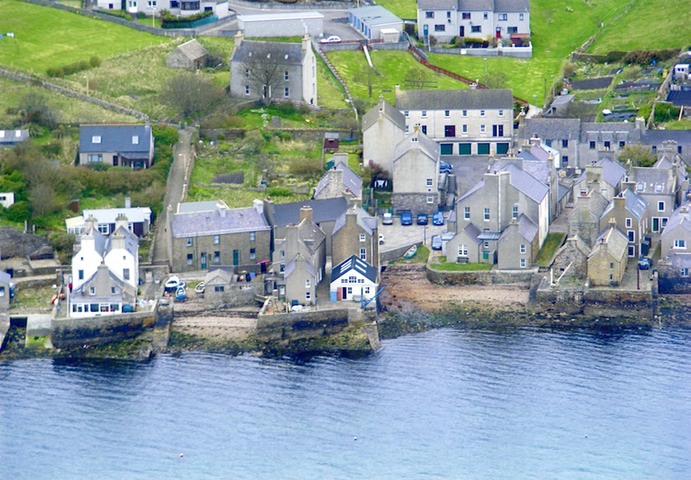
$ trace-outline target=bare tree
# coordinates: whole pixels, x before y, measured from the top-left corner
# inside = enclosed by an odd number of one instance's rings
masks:
[[[360,82],[366,86],[368,90],[369,98],[372,98],[373,88],[377,80],[379,73],[374,69],[366,65],[359,73],[358,78]]]
[[[191,72],[184,72],[170,79],[165,86],[162,92],[162,97],[164,101],[178,110],[184,118],[198,118],[210,112],[215,105],[222,99],[223,95],[222,91],[211,82]]]
[[[428,79],[425,69],[415,68],[411,68],[406,71],[403,79],[403,83],[406,89],[428,89],[436,87],[436,82]]]
[[[286,66],[279,52],[273,50],[271,45],[262,45],[255,48],[251,57],[247,57],[242,64],[242,71],[247,79],[251,89],[259,95],[265,105],[268,105],[276,94],[280,95],[279,89],[284,79],[284,73]]]
[[[34,214],[38,216],[43,216],[59,209],[55,192],[53,185],[49,183],[40,183],[32,186],[29,191],[29,198]]]

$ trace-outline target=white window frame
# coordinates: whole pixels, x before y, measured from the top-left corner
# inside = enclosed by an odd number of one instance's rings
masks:
[[[464,207],[464,220],[470,220],[470,207]]]
[[[458,256],[463,257],[468,257],[468,248],[466,244],[460,244],[458,248]]]
[[[520,244],[519,249],[519,253],[521,254],[525,254],[526,252],[526,245],[524,244]]]
[[[630,218],[626,218],[625,221],[625,227],[627,228],[631,228],[632,226],[632,219]]]
[[[433,196],[427,196],[426,199],[426,203],[429,204],[433,204],[435,199],[434,198]]]
[[[675,239],[672,248],[677,249],[686,249],[686,240],[684,239]]]
[[[102,137],[99,135],[96,135],[92,136],[92,143],[95,144],[100,144],[102,140]]]
[[[366,234],[362,233],[360,234],[359,235],[359,241],[361,242],[365,242],[366,240]]]
[[[359,251],[359,258],[362,260],[366,261],[367,259],[367,252],[366,248],[360,248]]]
[[[657,210],[658,212],[662,212],[665,211],[665,202],[663,201],[658,201],[657,204]]]
[[[483,211],[483,219],[485,222],[489,222],[491,219],[491,213],[489,208],[487,207],[485,207]]]
[[[485,111],[486,110],[482,109],[480,111],[480,117],[485,117]]]
[[[525,268],[527,267],[527,263],[525,258],[521,258],[520,261],[520,268]]]
[[[220,244],[220,235],[216,234],[218,235],[214,235],[213,240],[213,244],[216,245]]]
[[[311,280],[309,279],[305,279],[305,288],[311,288]]]

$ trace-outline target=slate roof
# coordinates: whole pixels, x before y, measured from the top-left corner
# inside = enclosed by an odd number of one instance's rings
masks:
[[[608,254],[617,259],[623,258],[627,255],[628,247],[628,238],[617,226],[609,226],[601,233],[596,241],[590,254],[589,258],[597,254],[602,247],[602,245],[606,245]]]
[[[691,107],[691,91],[670,91],[666,100],[677,106]]]
[[[252,41],[244,40],[234,51],[230,62],[236,62],[247,63],[261,59],[272,58],[276,64],[283,65],[302,65],[304,53],[302,49],[302,43],[292,43],[272,42]]]
[[[221,268],[217,268],[208,272],[204,278],[205,286],[214,285],[224,285],[228,284],[232,282],[234,277],[232,273],[226,270]]]
[[[616,141],[619,139],[628,139],[631,143],[632,135],[634,135],[633,139],[636,140],[635,135],[637,131],[635,123],[623,122],[610,122],[606,123],[586,122],[581,123],[581,142],[588,142],[597,138],[603,138],[608,137],[612,141]]]
[[[353,254],[352,256],[348,258],[332,269],[331,282],[333,282],[353,270],[356,271],[374,283],[376,283],[377,276],[377,272],[375,267],[362,260]]]
[[[205,56],[208,55],[207,50],[206,50],[195,38],[176,47],[176,50],[180,51],[184,56],[190,60],[196,60]]]
[[[13,144],[21,142],[29,138],[29,130],[16,129],[14,130],[0,130],[0,145],[5,144]]]
[[[544,160],[525,160],[523,163],[523,170],[541,182],[546,185],[550,185],[550,180],[551,168],[548,162]]]
[[[558,183],[558,193],[557,197],[559,202],[569,193],[570,189],[570,188],[560,183]]]
[[[505,12],[522,12],[530,10],[530,0],[494,0],[494,10],[496,13]],[[462,5],[465,2],[461,2]]]
[[[603,89],[609,87],[614,77],[600,77],[598,78],[594,78],[582,80],[574,81],[570,84],[574,90],[582,90]]]
[[[395,107],[382,99],[378,105],[374,107],[364,114],[362,121],[362,128],[363,132],[379,121],[380,116],[390,121],[402,131],[405,131],[405,116]]]
[[[204,236],[219,234],[229,234],[271,230],[264,216],[253,207],[232,209],[220,208],[210,212],[182,213],[174,214],[171,223],[171,232],[174,238],[182,238]]]
[[[602,178],[607,184],[615,187],[619,185],[626,175],[626,168],[617,161],[607,158],[603,158],[593,163],[593,165],[601,165],[603,169]],[[586,167],[575,184],[578,185],[586,180]]]
[[[79,149],[80,153],[88,153],[111,152],[123,154],[129,154],[130,159],[134,154],[138,154],[148,157],[151,147],[151,127],[148,125],[80,125],[80,132]],[[94,137],[100,137],[100,143],[93,143]],[[138,137],[138,143],[133,143],[133,137]]]
[[[286,279],[290,276],[296,271],[297,265],[298,260],[303,264],[305,269],[312,277],[316,277],[317,270],[315,268],[310,262],[306,261],[302,255],[298,253],[295,258],[286,264],[284,270],[284,276]]]
[[[641,142],[648,145],[661,145],[666,140],[674,140],[681,145],[691,145],[691,129],[685,130],[646,130],[641,136]]]
[[[688,203],[677,208],[671,215],[661,235],[666,236],[671,235],[673,231],[679,227],[687,232],[691,235],[691,215],[689,212],[690,204]]]
[[[120,214],[125,215],[129,223],[143,223],[151,220],[151,209],[148,207],[132,207],[130,208],[93,209],[84,209],[81,217],[76,217],[85,220],[92,216],[100,223],[114,224],[116,219]]]
[[[476,90],[401,90],[396,92],[396,107],[400,110],[453,110],[468,109],[472,110],[487,109],[500,109],[513,110],[513,98],[511,90],[503,89],[478,89]]]
[[[532,242],[538,232],[538,226],[524,214],[521,214],[517,220],[519,234],[529,242]],[[504,230],[501,236],[505,236],[509,232],[508,228]]]
[[[119,227],[119,228],[108,237],[107,236],[107,241],[106,252],[110,252],[113,248],[112,242],[114,236],[119,235],[123,236],[125,239],[125,248],[133,257],[137,257],[138,253],[138,237],[127,229],[123,227]]]
[[[583,210],[592,214],[597,219],[601,218],[602,214],[609,204],[607,200],[601,193],[596,190],[594,190],[585,195],[579,195],[575,196],[575,205],[572,211],[568,215],[569,219],[573,215],[575,219],[580,217]],[[587,205],[582,201],[580,199],[588,200]]]
[[[458,2],[460,0],[418,0],[417,5],[419,10],[452,10],[457,8]]]
[[[636,192],[639,194],[669,194],[673,193],[674,183],[674,171],[669,169],[642,167],[634,167],[631,169],[630,180],[636,182]]]
[[[343,184],[355,197],[360,198],[362,193],[362,179],[345,163],[341,161],[337,161],[333,168],[335,170],[339,170],[343,172]],[[328,184],[332,177],[326,172],[321,178],[315,188],[314,196],[316,197]]]
[[[416,133],[418,134],[411,134],[407,136],[400,142],[396,145],[393,160],[395,162],[408,152],[414,149],[420,149],[435,162],[439,159],[439,144],[421,132]],[[413,141],[414,137],[417,141]]]
[[[324,243],[326,236],[319,226],[312,221],[309,221],[305,219],[296,227],[298,232],[298,241],[304,244],[307,249],[313,254],[323,242]]]
[[[313,221],[318,224],[325,222],[335,221],[348,209],[348,201],[343,197],[312,200],[301,201],[283,204],[276,204],[274,208],[275,226],[284,226],[294,224],[300,223],[300,210],[304,205],[312,208]]]
[[[544,140],[567,139],[577,139],[580,135],[580,127],[581,123],[580,119],[564,119],[556,118],[552,119],[542,118],[530,118],[525,121],[524,131],[527,138],[536,136]]]
[[[195,213],[215,211],[218,208],[228,208],[224,201],[218,200],[220,201],[209,201],[187,202],[182,202],[178,204],[178,208],[177,213]]]
[[[355,209],[343,213],[336,221],[334,225],[333,234],[340,230],[346,224],[346,215],[350,212],[354,212],[357,217],[357,223],[369,236],[373,235],[374,231],[377,227],[377,219],[369,215],[365,210],[360,207],[356,207]]]
[[[552,107],[564,105],[566,105],[572,101],[575,97],[575,94],[570,94],[568,95],[560,95],[556,97],[555,98],[551,104]]]
[[[648,202],[642,197],[633,191],[627,188],[616,197],[614,198],[624,198],[624,209],[631,214],[632,218],[641,219],[645,213],[648,205]],[[614,199],[604,211],[601,216],[601,218],[606,216],[611,211],[614,209]]]
[[[548,187],[530,174],[522,170],[513,164],[509,164],[502,170],[510,172],[510,184],[534,201],[539,203],[548,193]]]
[[[394,23],[398,23],[402,25],[403,21],[398,17],[388,10],[381,6],[373,5],[374,6],[369,6],[357,8],[352,8],[348,10],[349,15],[352,15],[360,19],[364,23],[370,26],[384,25]]]
[[[469,223],[462,231],[464,232],[469,239],[473,240],[478,245],[481,241],[479,238],[481,232],[479,228],[472,223]]]
[[[474,11],[480,10],[485,11],[492,11],[494,8],[494,0],[459,0],[459,9],[467,11],[471,10]]]

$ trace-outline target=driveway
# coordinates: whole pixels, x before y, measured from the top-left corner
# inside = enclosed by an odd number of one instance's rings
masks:
[[[383,225],[380,218],[378,228],[380,234],[384,235],[384,243],[380,245],[380,251],[384,252],[405,246],[409,246],[415,243],[424,242],[425,246],[431,249],[431,239],[433,235],[440,235],[447,232],[447,224],[440,226],[432,225],[431,220],[429,224],[425,226],[416,225],[404,226],[400,225],[400,217],[394,216],[394,225]],[[448,216],[448,212],[444,213],[446,219]]]

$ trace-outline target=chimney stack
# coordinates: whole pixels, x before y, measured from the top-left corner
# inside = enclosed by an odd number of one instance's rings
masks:
[[[306,219],[310,221],[311,222],[313,222],[313,212],[311,207],[309,206],[302,206],[300,210],[300,223],[301,223]]]

